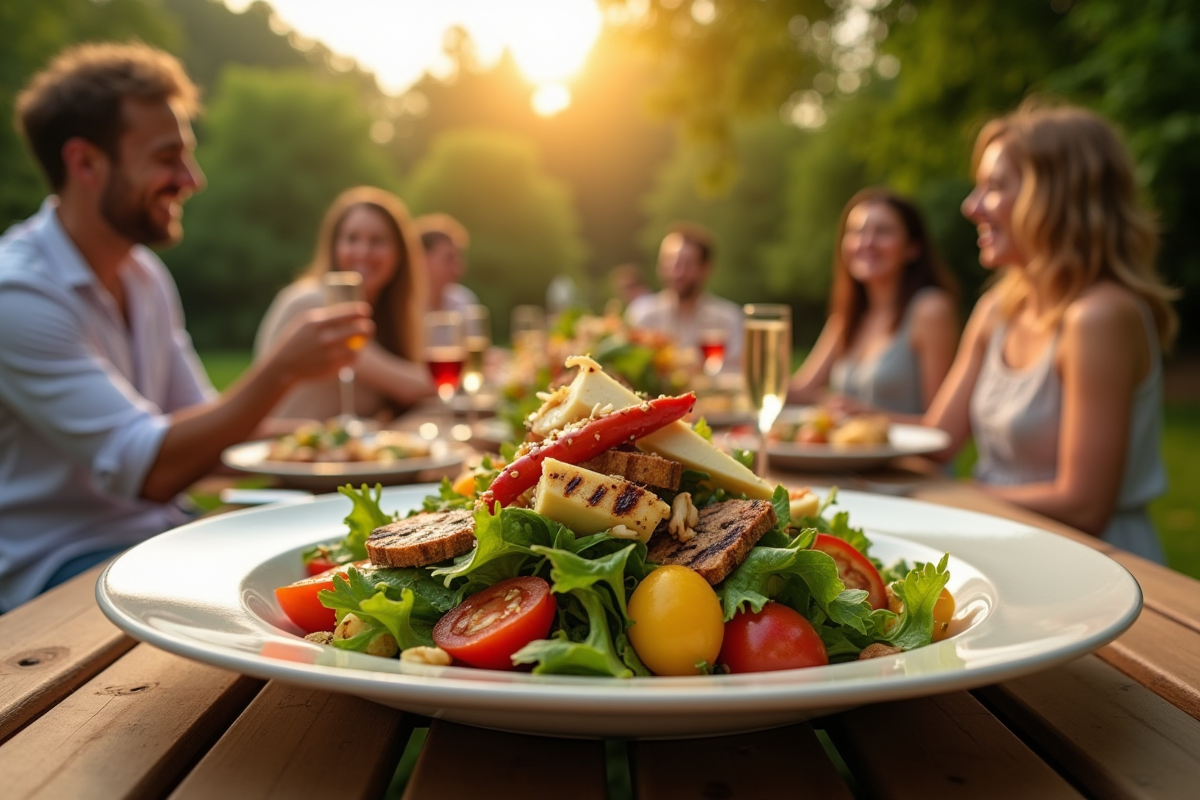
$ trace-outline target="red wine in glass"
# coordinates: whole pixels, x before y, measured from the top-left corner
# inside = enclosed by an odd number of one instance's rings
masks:
[[[699,347],[705,372],[711,376],[721,371],[724,362],[726,345],[726,333],[722,330],[702,330],[699,336]]]
[[[458,387],[466,360],[466,350],[462,348],[431,348],[427,354],[427,364],[439,395],[447,403]]]

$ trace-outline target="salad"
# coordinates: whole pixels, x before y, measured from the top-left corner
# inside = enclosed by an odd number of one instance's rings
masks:
[[[525,423],[533,439],[441,487],[404,519],[381,508],[381,488],[339,489],[353,502],[344,539],[304,552],[310,577],[275,591],[282,609],[309,637],[330,646],[426,663],[614,677],[762,671],[814,666],[911,650],[946,636],[953,609],[946,555],[937,563],[882,565],[870,555],[870,541],[836,506],[836,489],[822,500],[809,491],[767,486],[743,462],[713,447],[702,419],[693,427],[682,421],[695,399],[690,395],[645,399],[631,393],[589,359],[577,356],[566,363],[580,369],[573,383],[548,396]]]
[[[341,418],[335,418],[322,422],[304,422],[293,432],[279,437],[271,442],[266,459],[270,461],[299,462],[352,462],[375,461],[387,463],[409,458],[429,456],[431,450],[429,443],[412,434],[396,431],[380,431],[366,436],[356,435],[350,432]]]

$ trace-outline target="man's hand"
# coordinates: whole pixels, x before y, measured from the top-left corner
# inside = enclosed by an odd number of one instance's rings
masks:
[[[281,381],[289,386],[297,381],[321,378],[335,374],[340,368],[353,364],[365,339],[373,336],[375,327],[371,318],[371,307],[366,302],[340,304],[326,308],[314,309],[297,316],[289,325],[280,340],[264,361],[264,368],[276,374]]]

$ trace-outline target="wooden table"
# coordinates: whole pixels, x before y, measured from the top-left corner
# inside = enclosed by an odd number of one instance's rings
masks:
[[[93,597],[98,568],[0,617],[0,798],[383,798],[741,798],[810,796],[828,798],[1180,798],[1200,796],[1200,583],[936,475],[910,476],[914,497],[1009,517],[1048,528],[1109,553],[1133,573],[1145,592],[1145,610],[1129,631],[1095,654],[1021,679],[972,691],[872,705],[787,728],[720,738],[664,742],[562,740],[498,733],[422,718],[351,697],[252,679],[166,653],[126,637],[101,614]]]

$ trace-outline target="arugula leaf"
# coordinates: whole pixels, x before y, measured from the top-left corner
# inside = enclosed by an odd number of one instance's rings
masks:
[[[530,510],[514,508],[502,509],[497,505],[494,514],[485,507],[479,507],[474,516],[474,533],[477,545],[469,552],[455,559],[452,565],[436,568],[430,573],[436,577],[443,577],[445,585],[449,587],[454,578],[471,577],[470,585],[487,585],[521,574],[522,568],[534,554],[531,545],[551,546],[560,535],[561,525]],[[467,590],[465,586],[458,589],[461,595]]]
[[[402,589],[400,600],[390,600],[385,592],[378,592],[360,603],[361,610],[371,618],[383,625],[396,640],[401,651],[417,645],[433,646],[431,626],[417,631],[412,615],[415,597],[411,589]]]
[[[713,440],[712,436],[713,434],[712,430],[705,418],[701,416],[692,427],[693,431],[699,435],[711,444]]]
[[[894,584],[893,589],[903,602],[904,606],[897,622],[887,638],[890,643],[907,650],[931,644],[934,623],[933,610],[939,596],[949,579],[947,568],[948,558],[947,552],[936,566],[927,562],[918,569],[911,570],[903,581]]]
[[[446,511],[456,509],[472,509],[474,505],[474,500],[455,491],[449,478],[443,476],[436,495],[426,495],[423,499],[421,509],[413,508],[407,516],[414,516],[421,513]]]
[[[334,590],[323,590],[317,595],[322,604],[334,610],[336,620],[340,623],[348,613],[353,613],[369,627],[350,639],[333,641],[335,647],[363,652],[382,633],[391,634],[402,650],[419,644],[432,645],[432,626],[442,612],[427,611],[420,617],[414,617],[414,609],[418,608],[417,595],[411,587],[395,588],[396,599],[389,598],[388,583],[374,581],[374,574],[350,566],[345,578],[336,574],[333,579]],[[426,607],[433,608],[425,597]]]
[[[753,547],[744,562],[716,589],[724,610],[724,618],[727,622],[746,604],[756,613],[770,600],[781,592],[791,580],[798,579],[806,584],[809,595],[821,610],[828,614],[828,607],[845,588],[838,575],[835,561],[825,553],[800,547],[806,543],[811,546],[812,536],[798,537],[785,548]],[[807,616],[805,608],[796,608],[799,612]]]
[[[379,483],[374,486],[374,495],[365,483],[356,491],[351,485],[339,486],[338,491],[352,501],[352,510],[343,520],[349,529],[347,536],[340,541],[331,545],[321,545],[305,550],[302,554],[302,559],[305,564],[319,556],[325,556],[336,565],[367,559],[365,543],[374,529],[395,520],[396,516],[387,514],[380,509],[379,502],[382,492],[382,487]]]
[[[731,448],[730,455],[737,461],[747,468],[753,471],[755,469],[756,455],[756,451],[750,450],[745,450],[737,448]]]
[[[787,534],[790,523],[790,498],[787,490],[781,485],[777,485],[771,497],[771,503],[777,518],[776,525],[760,539],[756,546],[771,547],[787,547],[793,538]]]
[[[609,629],[608,616],[600,595],[594,588],[576,588],[570,593],[585,609],[589,631],[584,641],[572,641],[565,630],[559,630],[549,639],[533,640],[511,656],[514,664],[534,664],[534,674],[568,674],[609,676],[623,678],[632,677],[634,670],[619,656]]]
[[[577,588],[588,588],[601,581],[608,586],[617,602],[621,619],[627,620],[625,581],[625,568],[627,560],[637,545],[632,543],[614,553],[595,559],[587,559],[567,551],[536,545],[532,547],[533,551],[545,556],[553,564],[550,575],[553,589],[556,593],[565,593]]]

